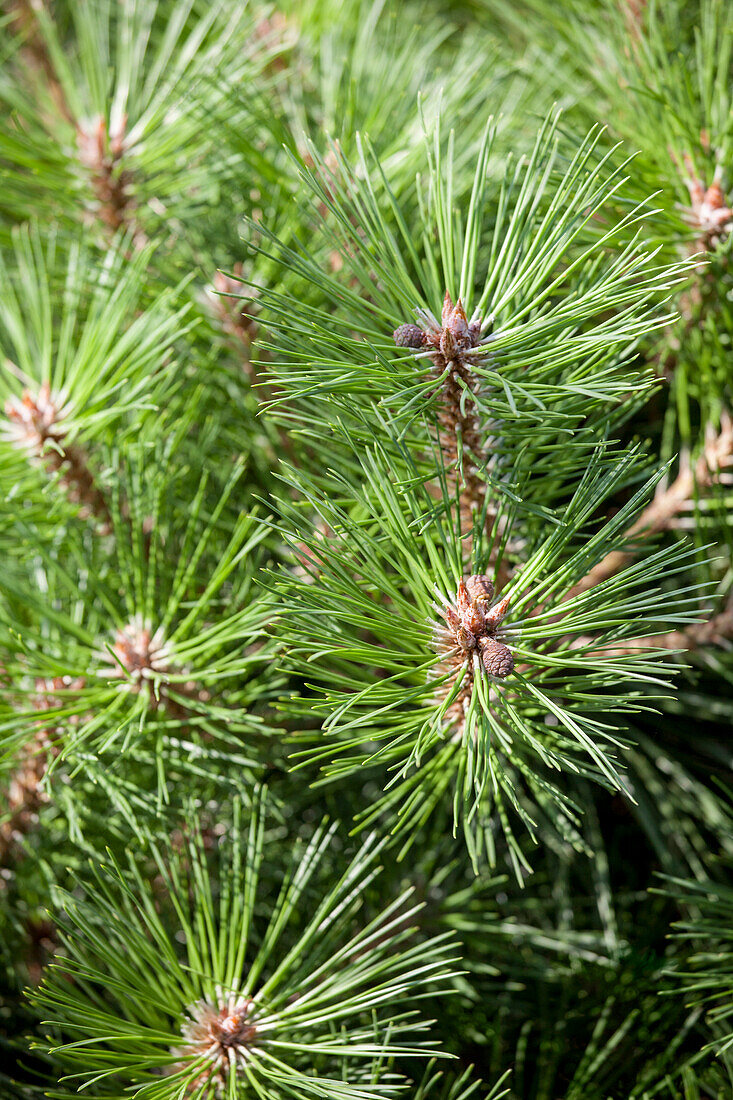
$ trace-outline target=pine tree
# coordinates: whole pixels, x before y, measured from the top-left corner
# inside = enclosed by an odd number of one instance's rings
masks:
[[[0,924],[2,1096],[368,1100],[722,1100],[733,1095],[730,782],[732,393],[733,9],[722,0],[532,0],[408,1],[5,0],[0,19],[0,474],[3,478],[0,587]]]

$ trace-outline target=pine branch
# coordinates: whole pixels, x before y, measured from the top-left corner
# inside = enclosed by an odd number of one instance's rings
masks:
[[[452,792],[457,823],[461,822],[474,860],[483,860],[481,833],[491,809],[511,838],[508,806],[535,836],[536,805],[556,804],[556,813],[575,821],[578,815],[567,793],[550,779],[549,769],[576,771],[623,791],[625,781],[614,756],[622,743],[606,724],[611,711],[633,709],[636,694],[621,685],[656,681],[662,665],[641,653],[620,661],[601,651],[638,632],[633,623],[662,619],[670,597],[655,588],[655,580],[684,567],[672,564],[680,549],[663,550],[627,570],[619,579],[579,596],[569,595],[588,563],[642,505],[642,493],[590,540],[579,532],[602,498],[628,477],[632,456],[624,462],[598,455],[561,522],[549,534],[544,524],[518,559],[511,588],[494,607],[490,582],[484,577],[485,559],[474,559],[474,575],[461,582],[463,549],[459,530],[450,519],[451,497],[436,502],[408,465],[399,479],[397,453],[360,459],[368,486],[359,493],[352,513],[300,476],[294,482],[334,534],[327,540],[304,530],[301,516],[297,530],[316,566],[299,554],[300,575],[283,575],[278,583],[281,601],[289,610],[278,631],[288,664],[307,675],[316,693],[289,702],[294,714],[323,715],[323,736],[301,735],[311,745],[297,756],[324,765],[324,781],[342,779],[369,766],[380,777],[386,793],[359,818],[365,824],[386,816],[409,844],[417,829]],[[585,636],[593,623],[594,643],[580,652],[568,639]]]
[[[451,937],[445,934],[419,942],[405,925],[418,912],[406,893],[395,898],[374,920],[360,919],[366,890],[379,874],[377,862],[383,847],[371,837],[327,885],[315,876],[334,845],[334,828],[318,827],[309,843],[292,842],[284,876],[273,884],[269,860],[283,840],[268,836],[262,815],[255,812],[247,824],[236,806],[231,831],[214,859],[207,858],[199,831],[192,820],[189,841],[181,851],[151,847],[158,885],[155,904],[151,884],[137,863],[94,868],[82,891],[62,896],[64,949],[33,999],[64,1039],[45,1044],[68,1070],[67,1086],[51,1095],[69,1097],[79,1084],[96,1085],[99,1095],[113,1097],[122,1089],[134,1089],[158,1100],[186,1095],[238,1094],[245,1087],[270,1100],[289,1094],[357,1100],[395,1095],[399,1083],[381,1062],[387,1056],[427,1057],[430,1053],[420,1035],[427,1026],[409,1007],[410,997],[442,994],[450,974]],[[214,891],[214,880],[223,883],[221,895]]]
[[[276,36],[256,34],[257,12],[247,4],[200,4],[194,0],[138,0],[122,6],[113,0],[81,0],[67,9],[68,22],[43,2],[26,6],[26,38],[43,64],[24,65],[27,50],[21,49],[0,86],[0,101],[14,122],[0,133],[0,154],[8,166],[8,186],[1,203],[12,221],[39,215],[39,204],[70,223],[96,221],[108,236],[124,228],[138,248],[152,232],[165,231],[172,240],[191,234],[190,213],[218,200],[217,184],[231,169],[227,158],[217,157],[207,120],[220,110],[231,87],[263,75],[283,47]]]
[[[628,615],[643,614],[641,588],[671,564],[664,550],[622,578],[639,593],[626,605],[620,585],[601,585],[579,596],[572,588],[640,515],[640,492],[593,538],[579,534],[611,486],[634,483],[629,455],[611,473],[603,444],[628,375],[628,351],[662,320],[651,303],[683,270],[656,270],[636,237],[619,262],[604,250],[647,212],[644,206],[597,234],[591,220],[622,186],[616,170],[595,154],[600,136],[593,133],[557,172],[557,118],[544,125],[528,164],[509,169],[492,202],[488,169],[494,132],[490,123],[483,133],[465,220],[453,218],[454,137],[444,143],[438,128],[427,151],[430,190],[414,226],[363,143],[356,168],[335,145],[330,166],[313,147],[302,175],[314,194],[314,215],[340,244],[342,272],[319,265],[320,252],[270,239],[290,273],[281,290],[259,289],[263,317],[277,334],[273,367],[283,388],[286,423],[305,426],[324,456],[323,468],[287,475],[313,519],[282,503],[293,522],[282,527],[296,548],[299,577],[282,577],[277,589],[288,612],[279,635],[290,667],[317,684],[315,697],[294,701],[294,713],[319,713],[333,745],[319,739],[301,758],[325,763],[325,781],[350,776],[365,765],[389,773],[382,798],[361,816],[363,821],[392,820],[408,846],[443,798],[450,797],[477,865],[492,816],[500,822],[518,867],[523,859],[509,820],[513,812],[535,836],[536,806],[555,802],[556,815],[577,822],[577,807],[551,776],[568,768],[623,790],[614,752],[623,745],[590,713],[628,706],[617,690],[629,678],[655,678],[654,662],[598,658],[598,648],[634,631]],[[575,653],[559,620],[576,636],[594,619],[595,652]],[[500,578],[502,601],[495,607],[467,586]],[[384,330],[400,320],[391,340],[407,354],[396,357]],[[438,293],[445,306],[439,322],[428,306]],[[439,611],[434,643],[424,628]],[[635,377],[632,388],[642,401],[646,381]],[[332,303],[330,309],[310,305],[312,297]]]
[[[414,0],[283,0],[276,11],[255,0],[6,0],[0,49],[0,648],[2,773],[0,951],[0,1093],[47,1096],[153,1100],[500,1100],[699,1100],[733,1090],[727,957],[730,747],[715,728],[730,726],[732,424],[731,11],[721,0],[480,0],[425,9]],[[14,993],[27,969],[47,1023],[36,1064]],[[63,936],[47,969],[41,909],[50,896]],[[664,898],[644,896],[655,866],[677,878]],[[377,834],[357,844],[323,814]],[[462,937],[466,973],[454,973],[454,933]],[[441,1072],[430,1056],[434,1046],[458,1057]],[[690,652],[691,674],[670,658],[672,648]],[[259,809],[261,781],[268,783],[272,815]],[[476,874],[500,861],[514,876]],[[434,1043],[420,1007],[437,1017]]]
[[[42,466],[51,477],[58,475],[58,482],[71,501],[82,506],[81,515],[85,518],[93,517],[102,533],[109,533],[111,519],[108,505],[103,492],[96,483],[85,453],[77,444],[63,444],[67,429],[64,422],[70,411],[70,407],[62,405],[59,397],[51,393],[50,384],[45,380],[36,395],[24,388],[20,398],[12,396],[6,400],[4,412],[10,424],[5,434],[14,446],[27,453],[31,461]]]
[[[273,753],[265,747],[270,731],[268,703],[282,686],[261,639],[272,612],[270,601],[252,593],[264,530],[253,517],[232,516],[226,512],[243,470],[236,468],[221,493],[209,499],[206,476],[200,478],[195,498],[179,513],[178,482],[190,475],[179,454],[180,441],[173,435],[152,461],[148,447],[130,448],[111,502],[110,547],[104,540],[88,545],[82,529],[67,533],[63,560],[52,547],[39,544],[32,578],[11,572],[0,578],[5,600],[0,616],[0,644],[12,683],[13,712],[0,722],[7,749],[20,753],[37,728],[38,711],[26,685],[39,679],[60,678],[64,685],[47,713],[56,752],[47,777],[50,784],[83,767],[86,775],[106,770],[105,786],[116,787],[115,798],[134,820],[139,804],[167,798],[169,778],[176,770],[228,780],[221,762],[223,747],[237,760],[237,776],[273,762]],[[129,788],[124,765],[133,770],[150,758],[156,778],[152,788]],[[80,586],[91,585],[94,599],[80,597]],[[80,786],[77,797],[83,802],[87,792]],[[120,768],[105,766],[119,757]]]
[[[133,415],[139,425],[172,388],[173,345],[187,329],[186,306],[174,308],[175,291],[165,290],[141,311],[148,250],[128,262],[124,237],[99,261],[86,249],[73,244],[66,255],[53,232],[43,245],[37,227],[25,227],[14,235],[14,250],[0,257],[4,291],[0,312],[0,351],[5,358],[0,370],[0,394],[6,418],[0,445],[19,485],[28,481],[27,466],[40,467],[103,532],[110,529],[110,503],[98,471],[92,463],[91,449],[110,438],[109,429],[115,425],[118,441],[131,431]]]

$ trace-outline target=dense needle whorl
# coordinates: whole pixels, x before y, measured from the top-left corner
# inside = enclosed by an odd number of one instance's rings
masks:
[[[514,669],[514,661],[510,649],[495,635],[508,612],[510,600],[506,597],[491,606],[494,595],[494,585],[486,575],[476,574],[459,581],[455,599],[441,610],[446,623],[438,626],[435,637],[436,647],[446,661],[456,665],[456,670],[468,662],[468,668],[472,668],[472,658],[474,653],[479,657],[481,667],[490,676],[504,680]]]
[[[510,598],[505,597],[492,605],[494,598],[494,586],[488,575],[475,574],[459,581],[455,596],[436,607],[442,619],[435,623],[433,641],[434,646],[441,659],[436,671],[439,678],[448,677],[438,690],[441,699],[452,693],[460,676],[460,685],[446,712],[446,718],[461,735],[473,692],[476,677],[484,676],[495,682],[504,680],[514,671],[514,658],[510,649],[499,636],[500,626],[508,613]]]

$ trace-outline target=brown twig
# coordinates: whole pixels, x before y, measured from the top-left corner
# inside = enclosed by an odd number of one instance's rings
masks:
[[[636,47],[643,34],[647,5],[647,0],[621,0],[622,11],[627,32],[634,54],[636,51]]]
[[[431,360],[433,373],[439,382],[436,392],[438,407],[438,439],[450,488],[458,494],[462,530],[470,530],[476,513],[483,508],[486,488],[480,472],[483,465],[484,441],[480,426],[476,397],[479,382],[473,367],[481,354],[481,321],[476,317],[469,323],[461,299],[455,305],[446,290],[440,324],[429,312],[421,313],[424,329],[414,324],[401,325],[393,334],[396,346],[414,349]]]
[[[241,291],[243,281],[237,277],[241,274],[242,264],[235,264],[233,277],[217,270],[208,294],[221,327],[240,356],[243,370],[258,401],[265,405],[277,397],[272,378],[266,371],[258,370],[252,359],[252,344],[258,333],[258,324],[251,305],[242,301]],[[292,441],[287,431],[275,424],[282,453],[293,459],[295,455]],[[276,461],[276,456],[273,452],[272,459]]]
[[[494,537],[498,532],[497,511],[492,501],[487,500],[487,486],[484,475],[487,450],[490,445],[480,418],[477,400],[480,382],[475,367],[487,354],[481,346],[483,323],[477,313],[469,323],[461,299],[454,305],[446,290],[440,323],[428,311],[420,311],[419,315],[424,327],[413,324],[402,325],[392,334],[397,346],[414,349],[431,360],[433,373],[439,381],[435,393],[438,409],[438,441],[443,459],[449,494],[458,498],[460,526],[462,534],[470,532],[478,516],[484,515],[486,525]],[[504,560],[499,560],[499,541],[492,536],[489,563],[495,570],[497,587],[504,588],[512,575]],[[470,539],[464,542],[464,564],[470,565],[474,553]]]
[[[215,272],[209,296],[221,328],[241,354],[243,368],[252,385],[260,385],[263,379],[252,362],[251,353],[252,344],[257,335],[258,327],[250,304],[242,300],[242,264],[235,264],[233,268],[234,275],[230,276],[221,271]]]
[[[11,774],[8,786],[4,820],[0,824],[0,866],[7,867],[12,852],[22,837],[28,833],[36,822],[38,811],[47,797],[42,788],[42,781],[46,771],[49,742],[46,730],[41,729],[27,745],[23,746],[18,764]]]
[[[62,398],[52,393],[49,384],[44,382],[36,395],[25,389],[20,398],[12,397],[6,401],[5,410],[8,420],[6,433],[12,443],[29,455],[32,461],[40,465],[52,476],[57,475],[69,498],[75,503],[81,504],[82,516],[95,518],[102,533],[108,533],[111,528],[111,516],[104,494],[98,486],[89,467],[87,455],[78,444],[64,442],[68,429],[64,422],[70,410]]]
[[[721,416],[719,433],[709,425],[703,452],[694,468],[687,462],[683,462],[680,471],[672,484],[658,493],[629,530],[628,537],[644,540],[659,532],[673,528],[678,516],[692,506],[695,492],[711,486],[718,478],[721,470],[733,463],[733,418],[725,411]],[[637,557],[639,549],[613,550],[593,567],[589,572],[569,593],[569,598],[589,590],[618,572]]]
[[[43,787],[49,756],[55,755],[54,733],[43,720],[39,720],[37,731],[21,749],[17,765],[11,773],[7,793],[6,812],[0,827],[0,866],[6,867],[14,850],[20,841],[36,824],[38,812],[49,797]],[[53,693],[67,686],[62,678],[56,678],[50,682],[40,679],[36,680],[36,689],[39,693],[35,700],[35,708],[40,712],[52,709],[60,705]]]
[[[133,176],[129,168],[125,167],[125,154],[128,148],[126,140],[126,116],[115,130],[109,131],[106,119],[100,116],[90,122],[77,124],[76,130],[79,159],[89,173],[91,186],[96,200],[95,213],[113,234],[123,229],[131,231],[134,247],[142,248],[148,239],[135,219],[135,204],[131,192]]]
[[[271,74],[277,74],[287,69],[286,52],[297,39],[298,32],[286,15],[278,11],[274,11],[268,16],[261,18],[255,27],[254,33],[255,37],[265,48],[273,51],[273,55],[270,61],[265,65],[265,71]]]

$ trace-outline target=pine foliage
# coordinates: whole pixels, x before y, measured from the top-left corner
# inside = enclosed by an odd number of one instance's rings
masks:
[[[470,0],[457,4],[387,0],[3,0],[0,22],[0,1088],[9,1098],[348,1100],[727,1100],[733,1093],[731,746],[733,347],[733,8],[723,0]]]

